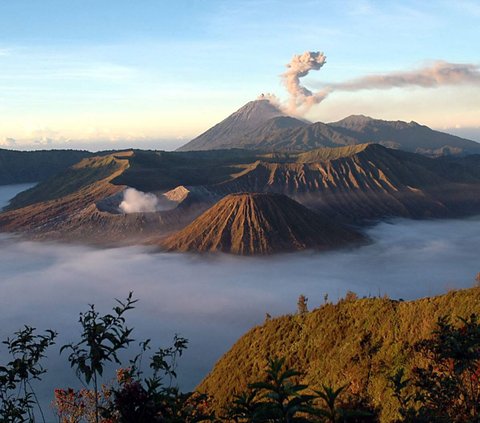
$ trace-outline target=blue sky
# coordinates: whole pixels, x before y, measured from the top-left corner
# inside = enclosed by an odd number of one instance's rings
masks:
[[[319,86],[323,81],[338,82],[362,76],[421,67],[434,60],[480,64],[480,3],[473,1],[284,1],[262,0],[247,1],[193,0],[162,1],[82,0],[0,0],[0,143],[6,146],[86,146],[90,149],[130,145],[170,148],[198,134],[263,92],[272,92],[282,98],[287,98],[279,77],[293,55],[309,50],[325,51],[328,64],[305,79],[305,85]],[[336,93],[311,109],[307,117],[313,120],[332,121],[357,112],[385,119],[415,120],[436,128],[466,133],[480,140],[480,87],[469,85],[433,89],[415,88]]]

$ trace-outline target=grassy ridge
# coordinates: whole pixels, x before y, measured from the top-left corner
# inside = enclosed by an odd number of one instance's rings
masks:
[[[396,301],[384,298],[342,300],[337,305],[327,304],[307,314],[284,316],[268,321],[245,334],[218,362],[212,371],[198,387],[200,391],[210,394],[215,398],[215,407],[220,410],[232,397],[234,393],[244,390],[248,384],[259,378],[266,367],[268,358],[279,356],[285,357],[289,365],[304,372],[304,381],[311,386],[321,387],[323,382],[337,386],[349,384],[348,392],[372,399],[372,403],[381,409],[382,422],[390,422],[396,417],[397,405],[388,386],[387,377],[401,367],[405,367],[408,373],[419,358],[411,346],[419,340],[429,337],[439,316],[447,315],[452,317],[467,316],[474,312],[480,313],[480,288],[451,292],[445,295],[408,302]]]

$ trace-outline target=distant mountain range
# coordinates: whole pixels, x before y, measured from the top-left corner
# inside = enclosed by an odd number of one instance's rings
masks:
[[[224,120],[183,146],[177,151],[188,151],[239,148],[267,151],[307,151],[315,148],[344,146],[368,143],[377,143],[388,147],[432,156],[473,154],[480,153],[480,143],[430,129],[415,122],[389,121],[374,119],[362,115],[350,116],[340,121],[326,124],[320,122],[312,123],[286,115],[268,100],[263,99],[249,102]]]

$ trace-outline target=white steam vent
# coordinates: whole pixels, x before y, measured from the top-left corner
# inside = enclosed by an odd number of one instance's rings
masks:
[[[119,207],[122,212],[127,214],[132,213],[149,212],[153,212],[157,211],[157,207],[159,203],[157,196],[151,193],[147,193],[137,190],[133,188],[127,188],[123,193],[123,200],[120,204]]]

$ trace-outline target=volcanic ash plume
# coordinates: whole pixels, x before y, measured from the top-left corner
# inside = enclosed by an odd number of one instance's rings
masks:
[[[403,87],[414,86],[431,88],[449,85],[472,84],[480,84],[480,66],[472,64],[461,64],[438,61],[429,66],[410,71],[394,72],[363,77],[339,83],[322,84],[320,91],[314,92],[301,85],[300,78],[305,77],[312,70],[319,70],[326,62],[326,56],[321,52],[306,52],[300,55],[294,55],[291,61],[287,66],[288,70],[282,75],[283,82],[290,95],[287,109],[290,113],[303,114],[313,105],[321,102],[331,93],[337,91],[355,91],[369,89],[389,89],[397,87]]]
[[[337,84],[330,85],[331,90],[354,91],[365,89],[387,89],[395,87],[417,86],[424,87],[436,87],[444,85],[454,85],[471,83],[476,84],[480,83],[480,70],[478,66],[471,64],[458,64],[441,61],[437,61],[430,66],[407,72],[395,72],[384,74],[368,76]]]
[[[282,73],[283,82],[290,95],[290,101],[289,108],[294,111],[306,104],[313,104],[317,101],[312,101],[315,96],[310,90],[300,84],[300,78],[305,77],[312,70],[319,70],[326,62],[326,56],[321,52],[306,52],[300,55],[294,55],[291,61],[287,66],[288,70],[283,74]]]

